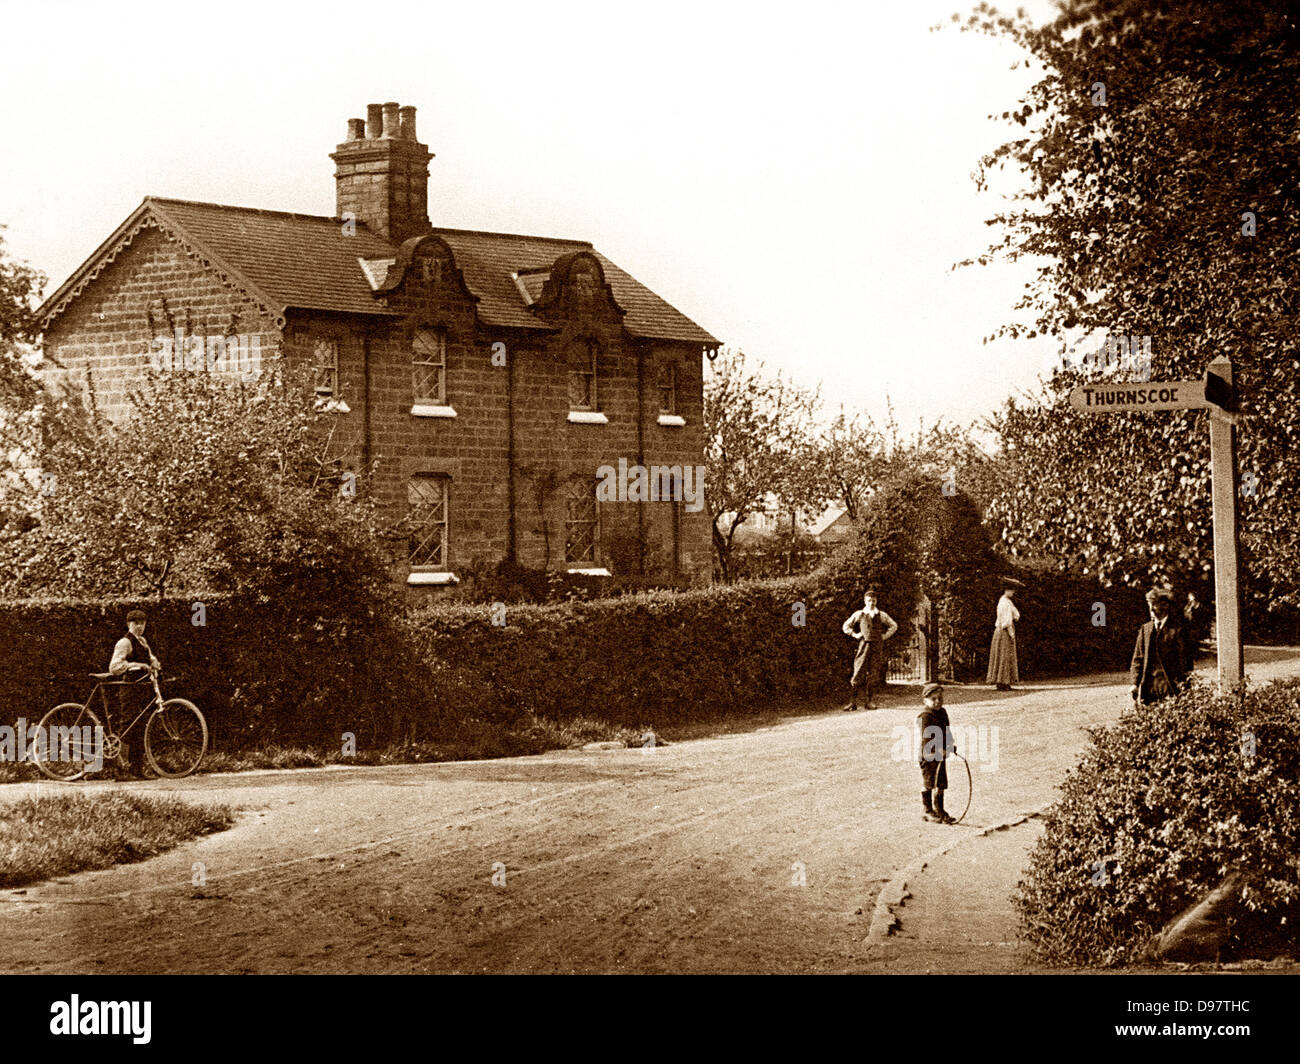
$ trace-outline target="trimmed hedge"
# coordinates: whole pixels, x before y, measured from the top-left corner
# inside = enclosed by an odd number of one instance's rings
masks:
[[[1243,699],[1218,696],[1202,685],[1158,704],[1129,711],[1113,727],[1093,731],[1091,748],[1066,780],[1014,899],[1021,918],[1021,933],[1039,956],[1050,962],[1110,965],[1134,960],[1162,925],[1237,869],[1250,877],[1240,898],[1244,907],[1226,951],[1268,957],[1300,946],[1300,681],[1292,680],[1249,691]]]
[[[1121,587],[1103,588],[1096,579],[1054,570],[1017,566],[1009,570],[1023,583],[1014,598],[1022,619],[1015,624],[1019,671],[1023,678],[1068,676],[1092,672],[1128,669],[1139,629],[1149,618],[1143,590]],[[982,679],[987,666],[997,602],[1003,588],[995,585],[986,592],[979,658]]]
[[[790,578],[541,604],[435,602],[393,619],[301,592],[289,598],[205,595],[206,625],[194,626],[191,600],[0,603],[0,636],[13,655],[0,680],[7,717],[36,721],[56,702],[83,698],[90,688],[89,672],[104,670],[129,608],[144,608],[151,618],[147,635],[175,682],[166,691],[193,699],[210,719],[215,747],[232,751],[274,742],[335,744],[344,730],[366,743],[433,736],[449,721],[474,717],[505,723],[527,712],[557,720],[587,716],[633,726],[700,719],[848,691],[854,645],[839,628],[870,584],[879,588],[881,604],[901,625],[896,641],[908,639],[918,595],[926,590],[941,612],[940,674],[963,680],[983,680],[997,596],[1008,567],[993,554],[969,499],[943,495],[937,482],[917,478],[882,494],[863,516],[859,535],[814,573]],[[1040,676],[1125,668],[1145,607],[1138,592],[1101,591],[1093,580],[1020,568],[1022,620],[1017,629],[1023,674]],[[1098,600],[1107,604],[1106,626],[1090,623]],[[503,588],[517,574],[502,571]]]
[[[503,615],[488,605],[439,604],[414,612],[405,625],[416,655],[430,665],[434,711],[509,721],[524,712],[560,719],[586,715],[633,726],[670,721],[683,721],[756,708],[775,700],[821,696],[847,684],[853,649],[838,628],[847,614],[817,596],[807,577],[678,592],[655,592],[587,602],[506,606]]]
[[[22,716],[33,726],[55,703],[83,700],[95,684],[88,674],[107,670],[114,643],[126,632],[125,613],[138,607],[150,617],[145,636],[164,665],[164,694],[188,698],[204,710],[216,749],[236,750],[283,740],[336,743],[344,730],[370,741],[387,738],[388,706],[424,707],[418,667],[378,621],[371,627],[348,625],[325,616],[289,619],[277,603],[212,593],[199,599],[116,599],[88,602],[30,600],[0,603],[0,638],[8,651],[6,667],[0,671],[0,719],[11,722]],[[195,625],[194,601],[202,601],[205,624]],[[110,708],[116,712],[114,692],[110,691]]]
[[[202,600],[207,611],[207,627],[191,625],[191,603],[174,600],[112,599],[96,602],[74,602],[59,600],[29,600],[0,602],[0,637],[10,657],[0,675],[0,714],[7,724],[22,716],[32,726],[56,703],[83,700],[95,683],[88,674],[107,670],[115,642],[126,632],[125,613],[142,608],[150,618],[144,635],[164,664],[164,676],[178,676],[178,681],[164,687],[164,694],[186,697],[202,707],[213,728],[226,717],[215,709],[222,692],[229,701],[230,688],[218,663],[229,657],[229,628],[224,616],[228,602],[214,596]]]

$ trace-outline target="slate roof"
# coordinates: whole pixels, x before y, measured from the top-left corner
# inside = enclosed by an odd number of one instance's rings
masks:
[[[340,220],[322,217],[149,197],[156,211],[179,226],[184,233],[217,256],[280,306],[366,314],[385,313],[375,298],[357,259],[391,257],[396,253],[390,243],[358,224],[355,235],[345,237]]]
[[[211,262],[257,300],[279,313],[294,308],[372,315],[391,314],[375,296],[359,260],[393,259],[398,248],[358,222],[354,236],[344,235],[342,223],[334,218],[148,196],[127,221],[45,302],[39,313],[47,326],[143,223],[154,220]],[[594,249],[588,242],[441,228],[430,230],[447,242],[472,294],[478,297],[477,313],[486,324],[536,329],[552,328],[531,311],[514,275],[517,271],[547,269],[559,256],[581,250],[591,251],[600,260],[617,303],[625,310],[624,325],[633,336],[686,341],[714,348],[719,341]]]

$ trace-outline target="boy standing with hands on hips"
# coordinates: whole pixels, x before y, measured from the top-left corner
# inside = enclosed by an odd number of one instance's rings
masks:
[[[852,695],[850,703],[844,707],[845,711],[858,710],[858,693],[861,688],[866,687],[866,709],[872,710],[876,708],[872,698],[878,672],[883,680],[883,643],[896,633],[898,626],[896,622],[876,606],[876,590],[870,589],[864,593],[864,608],[853,613],[842,626],[843,632],[859,641],[855,655],[854,668],[851,681]]]

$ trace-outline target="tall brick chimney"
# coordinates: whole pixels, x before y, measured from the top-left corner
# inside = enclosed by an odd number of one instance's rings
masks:
[[[396,244],[430,228],[427,204],[428,162],[434,155],[416,139],[414,107],[391,103],[368,105],[366,119],[349,119],[347,138],[330,157],[336,162],[336,212],[339,217],[349,213]]]

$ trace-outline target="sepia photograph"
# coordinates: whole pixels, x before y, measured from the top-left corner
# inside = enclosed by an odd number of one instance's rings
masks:
[[[0,190],[0,977],[19,1045],[185,1049],[201,1013],[214,1047],[241,1049],[290,994],[321,1019],[396,1007],[478,1017],[483,983],[450,976],[825,976],[834,983],[751,981],[734,991],[786,1024],[815,998],[902,1017],[930,999],[1010,1027],[1004,1050],[1037,1046],[1271,1048],[1300,955],[1300,8],[1285,0],[920,0],[847,3],[465,4],[0,0],[0,92],[11,118]],[[580,1001],[579,1022],[678,1015],[699,990],[674,979],[504,984],[549,1024]],[[344,1049],[327,1022],[309,1023],[321,1049]],[[820,1039],[859,1013],[832,1009]],[[402,1039],[369,1029],[370,1050]]]

